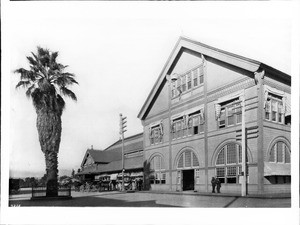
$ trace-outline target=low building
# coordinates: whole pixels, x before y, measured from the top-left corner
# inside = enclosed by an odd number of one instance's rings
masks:
[[[144,128],[145,187],[152,190],[164,190],[179,191],[192,190],[202,192],[211,192],[211,177],[218,177],[222,184],[221,193],[241,193],[241,173],[247,173],[247,192],[253,194],[290,192],[291,174],[290,170],[291,134],[291,113],[290,109],[291,89],[291,77],[287,74],[260,62],[218,49],[184,37],[180,37],[150,93],[138,115]],[[246,171],[242,171],[242,153],[241,132],[243,115],[246,123],[246,140],[247,158]],[[245,114],[242,114],[242,104],[245,104]]]
[[[89,182],[96,182],[100,181],[107,189],[117,189],[116,185],[122,180],[122,142],[123,141],[119,140],[104,150],[87,149],[86,153],[82,161],[81,167],[81,171],[77,175],[81,176],[82,180]],[[136,135],[128,137],[124,139],[124,178],[126,185],[127,185],[133,181],[139,180],[143,180],[143,134],[141,133]],[[107,186],[110,184],[113,188]]]

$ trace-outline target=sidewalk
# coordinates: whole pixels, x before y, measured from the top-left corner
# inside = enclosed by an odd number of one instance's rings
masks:
[[[208,196],[212,196],[217,197],[217,196],[222,197],[242,197],[241,194],[233,193],[219,193],[203,192],[185,191],[153,191],[149,190],[151,191],[140,191],[143,193],[148,193],[163,194],[190,195]],[[274,193],[272,194],[249,194],[246,196],[245,197],[249,198],[253,198],[272,199],[276,199],[291,198],[291,194],[285,193]]]

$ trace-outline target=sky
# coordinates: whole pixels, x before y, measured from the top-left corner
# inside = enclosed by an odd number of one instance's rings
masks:
[[[265,3],[257,4],[247,3],[247,7],[238,3],[227,5],[223,3],[202,3],[198,2],[161,4],[128,2],[124,3],[86,2],[11,2],[5,14],[8,45],[9,77],[8,81],[9,115],[9,165],[10,177],[42,176],[45,172],[45,161],[39,145],[36,127],[36,115],[31,100],[26,98],[24,89],[15,89],[19,76],[12,71],[20,67],[28,68],[27,56],[39,46],[55,51],[59,51],[58,61],[69,66],[67,71],[75,74],[79,84],[71,88],[78,98],[77,103],[66,98],[66,108],[62,117],[62,136],[58,158],[60,175],[68,173],[79,168],[87,148],[104,149],[119,139],[119,112],[128,117],[126,137],[142,132],[142,125],[137,116],[177,41],[180,36],[185,36],[206,44],[265,63],[286,73],[291,74],[293,39],[293,29],[292,22],[295,17],[290,3]]]

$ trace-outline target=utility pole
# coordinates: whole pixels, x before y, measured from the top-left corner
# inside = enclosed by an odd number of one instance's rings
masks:
[[[127,120],[127,117],[123,117],[121,113],[120,114],[120,129],[119,134],[121,135],[122,139],[122,191],[124,191],[124,173],[125,169],[124,164],[124,134],[127,130],[124,129],[127,127],[126,122],[127,124],[126,118]]]
[[[245,90],[244,90],[241,104],[242,108],[242,176],[241,194],[242,196],[246,196],[247,194],[247,172],[246,165],[247,161],[246,157],[247,153],[246,144],[246,133],[245,116]]]

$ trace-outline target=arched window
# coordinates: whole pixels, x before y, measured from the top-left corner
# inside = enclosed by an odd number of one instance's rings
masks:
[[[290,163],[290,151],[287,145],[282,141],[277,141],[272,147],[269,153],[269,162],[276,163]]]
[[[218,153],[216,160],[216,175],[222,183],[238,183],[238,176],[242,170],[242,150],[241,145],[233,142],[227,144],[222,147]],[[247,163],[248,161],[248,156],[247,158]]]
[[[197,167],[199,166],[199,162],[195,153],[190,150],[186,150],[181,154],[179,158],[177,167],[178,169],[189,168]]]
[[[157,155],[153,157],[150,162],[150,183],[153,184],[165,184],[166,182],[166,178],[165,167],[163,158],[159,155]]]

